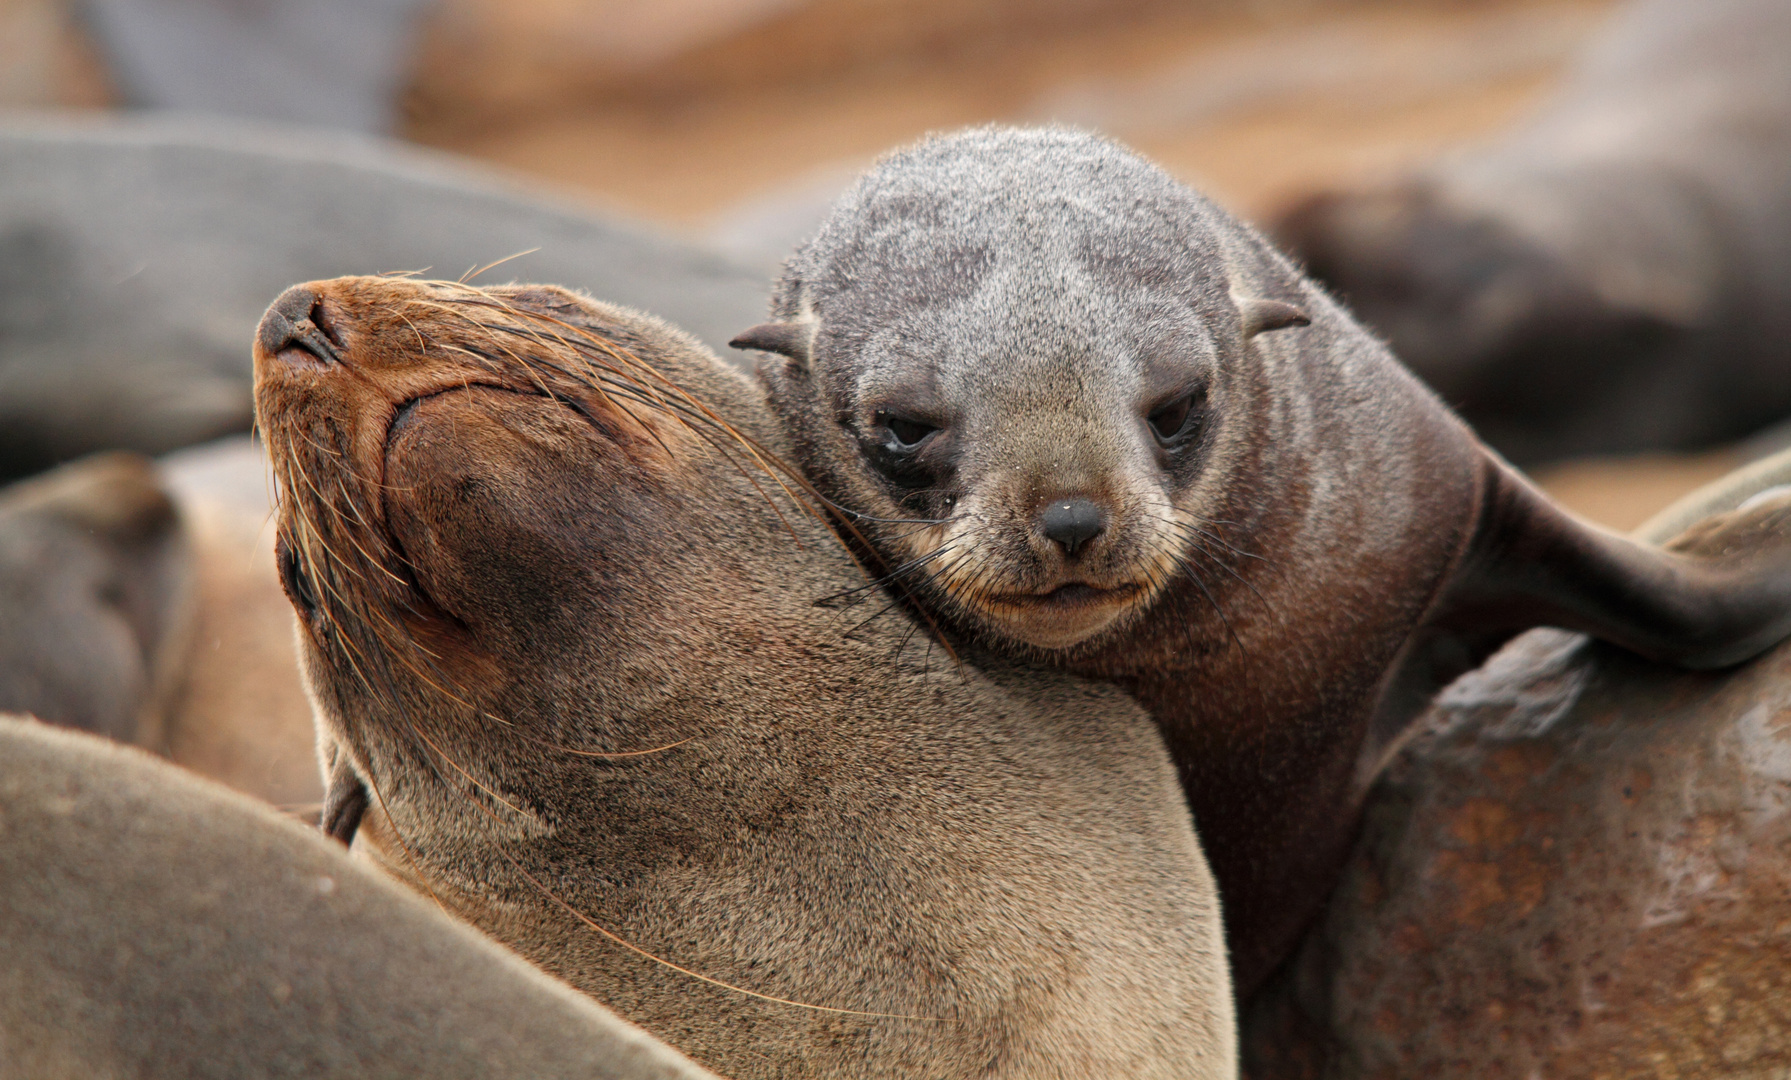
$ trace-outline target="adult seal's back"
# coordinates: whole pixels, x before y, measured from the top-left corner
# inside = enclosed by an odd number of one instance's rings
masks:
[[[789,260],[771,321],[741,334],[736,344],[776,353],[760,369],[810,476],[877,556],[892,587],[963,637],[1123,683],[1155,715],[1169,741],[1223,894],[1239,992],[1247,992],[1277,961],[1325,895],[1353,833],[1362,795],[1386,748],[1438,687],[1519,629],[1545,623],[1588,631],[1650,657],[1698,667],[1742,661],[1791,630],[1791,550],[1738,559],[1675,557],[1572,520],[1489,451],[1345,312],[1248,227],[1118,145],[1076,131],[985,128],[923,143],[886,159],[843,198],[816,237]]]
[[[957,665],[901,617],[866,624],[815,601],[864,585],[860,570],[772,462],[780,442],[758,389],[699,345],[653,319],[548,287],[493,289],[362,277],[292,288],[265,315],[256,346],[258,414],[280,484],[279,563],[294,606],[332,780],[323,823],[338,837],[365,836],[374,859],[532,960],[729,1077],[1234,1077],[1233,1013],[1215,893],[1162,741],[1147,717],[1117,689],[1009,664]]]

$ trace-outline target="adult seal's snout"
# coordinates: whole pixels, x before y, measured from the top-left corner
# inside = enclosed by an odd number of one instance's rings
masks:
[[[260,322],[257,333],[257,345],[267,356],[276,356],[290,349],[299,349],[325,364],[342,362],[337,344],[326,331],[327,324],[323,318],[321,296],[305,286],[296,286],[281,294],[270,306]]]
[[[1083,498],[1052,501],[1041,514],[1039,520],[1044,535],[1061,546],[1067,555],[1075,556],[1081,547],[1100,533],[1105,525],[1105,515],[1092,501]]]

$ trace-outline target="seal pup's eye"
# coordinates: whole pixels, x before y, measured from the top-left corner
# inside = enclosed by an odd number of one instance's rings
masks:
[[[938,427],[880,410],[876,415],[876,422],[890,432],[896,449],[905,449],[916,448],[939,429]]]
[[[1199,406],[1204,403],[1205,390],[1196,390],[1161,405],[1147,416],[1147,422],[1153,433],[1160,442],[1167,444],[1191,434],[1199,428],[1201,412]]]

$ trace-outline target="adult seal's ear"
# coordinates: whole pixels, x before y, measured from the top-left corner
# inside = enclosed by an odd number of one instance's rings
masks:
[[[336,757],[330,769],[327,789],[318,826],[327,835],[347,846],[351,846],[369,803],[369,796],[365,785],[339,748],[335,751]]]
[[[1311,319],[1302,309],[1285,302],[1260,298],[1234,298],[1240,313],[1243,336],[1247,339],[1260,333],[1292,327],[1310,325]]]
[[[811,324],[792,322],[768,322],[745,329],[728,342],[730,347],[741,350],[757,350],[786,356],[806,366],[810,359],[810,343],[813,328]]]

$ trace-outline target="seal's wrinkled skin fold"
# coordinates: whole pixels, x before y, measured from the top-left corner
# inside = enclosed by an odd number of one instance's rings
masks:
[[[773,458],[783,444],[759,391],[690,339],[653,319],[558,290],[351,277],[289,289],[268,311],[256,347],[258,417],[280,485],[280,562],[319,716],[329,831],[538,964],[729,1077],[1236,1076],[1234,1019],[1216,897],[1165,748],[1151,721],[1119,691],[1040,669],[956,664],[899,610],[870,620],[816,602],[864,586],[864,575]]]
[[[816,236],[789,259],[767,323],[744,332],[734,344],[767,352],[759,370],[808,475],[861,535],[894,593],[934,616],[951,636],[1125,685],[1162,725],[1223,893],[1237,989],[1244,995],[1279,961],[1324,897],[1352,838],[1364,788],[1394,740],[1433,692],[1519,629],[1545,623],[1588,631],[1655,658],[1704,667],[1742,661],[1791,630],[1791,552],[1778,549],[1739,559],[1676,558],[1572,520],[1490,452],[1349,315],[1253,231],[1147,162],[1111,142],[1072,130],[984,128],[926,141],[887,157],[841,199]]]

